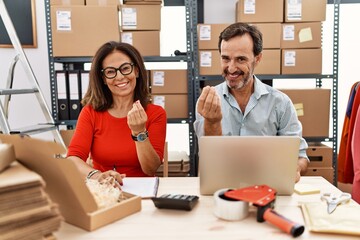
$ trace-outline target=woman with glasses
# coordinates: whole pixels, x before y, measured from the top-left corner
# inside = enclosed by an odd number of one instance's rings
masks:
[[[111,41],[106,43],[99,48],[94,57],[91,66],[89,87],[82,101],[83,108],[78,118],[75,132],[68,148],[68,157],[75,162],[84,178],[90,179],[97,179],[101,182],[111,179],[114,185],[121,184],[123,176],[137,177],[154,176],[163,159],[166,130],[166,113],[162,107],[149,103],[149,94],[147,82],[147,74],[141,54],[131,45],[124,43]],[[92,161],[92,166],[86,163],[89,153]]]

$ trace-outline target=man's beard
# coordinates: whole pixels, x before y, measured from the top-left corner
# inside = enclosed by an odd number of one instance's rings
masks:
[[[228,87],[233,90],[238,90],[243,88],[248,84],[250,77],[250,75],[249,74],[245,75],[246,74],[242,71],[237,71],[238,77],[241,77],[242,75],[243,79],[237,84],[238,85],[232,86],[230,84],[231,81],[226,78],[227,74],[228,76],[228,72],[229,71],[225,70],[222,75],[225,80]]]

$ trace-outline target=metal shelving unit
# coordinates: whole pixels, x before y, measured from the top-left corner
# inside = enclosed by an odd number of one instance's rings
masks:
[[[178,56],[144,56],[145,62],[187,62],[188,76],[188,118],[184,119],[168,119],[168,123],[183,123],[189,125],[189,148],[190,170],[190,176],[197,176],[198,169],[197,150],[197,139],[193,127],[193,123],[195,120],[195,106],[197,98],[200,96],[201,82],[206,81],[211,81],[222,80],[222,76],[205,76],[199,74],[198,43],[197,29],[198,17],[198,4],[196,0],[184,0],[186,16],[186,55]],[[333,150],[334,183],[336,184],[337,180],[337,133],[338,135],[337,122],[338,115],[337,108],[337,102],[338,92],[337,88],[338,74],[338,66],[339,16],[339,12],[341,0],[334,0],[333,5],[334,5],[333,50],[333,74],[323,74],[319,75],[315,74],[291,75],[258,75],[259,78],[264,80],[293,78],[315,80],[317,87],[322,87],[322,82],[326,79],[332,81],[332,114],[333,122],[332,137],[326,138],[315,138],[307,139],[308,141],[323,142],[332,142]],[[62,63],[65,69],[68,69],[71,64],[78,64],[91,62],[91,57],[75,57],[63,58],[53,57],[52,52],[52,41],[50,17],[50,0],[45,0],[49,61],[52,108],[53,118],[58,120],[57,111],[55,77],[55,63]],[[76,120],[56,122],[60,125],[76,125]]]
[[[144,56],[144,62],[187,62],[188,76],[188,118],[180,119],[168,119],[168,123],[174,123],[189,124],[189,148],[190,170],[190,176],[196,176],[196,171],[194,157],[194,132],[193,128],[194,114],[194,92],[193,85],[194,75],[193,70],[195,65],[193,61],[194,53],[194,49],[193,49],[195,38],[194,40],[193,34],[196,30],[196,21],[193,21],[194,7],[196,7],[196,1],[186,0],[184,2],[186,10],[186,27],[187,41],[186,43],[187,51],[186,55],[176,56]],[[55,63],[59,63],[62,64],[64,69],[70,69],[74,66],[80,65],[84,63],[90,63],[92,59],[91,57],[53,57],[52,44],[51,19],[50,14],[50,0],[45,0],[46,21],[48,44],[49,66],[50,77],[51,97],[52,115],[58,125],[76,126],[76,120],[58,121],[58,109],[56,100],[55,69]]]
[[[338,145],[337,143],[338,125],[337,121],[338,117],[338,105],[337,107],[338,91],[337,87],[338,85],[338,63],[339,43],[339,12],[341,0],[335,0],[331,3],[334,7],[333,42],[333,74],[312,74],[290,75],[257,75],[258,78],[262,80],[283,79],[302,79],[315,80],[316,87],[322,87],[322,81],[326,79],[332,81],[332,118],[333,120],[332,137],[326,138],[318,137],[320,138],[305,138],[309,142],[332,142],[333,157],[334,179],[334,184],[337,185],[337,153]],[[199,72],[198,67],[194,67],[194,96],[196,100],[200,96],[201,82],[208,81],[216,81],[223,80],[222,75],[200,75]],[[194,55],[193,59],[196,66],[199,66],[198,54],[197,38],[196,33],[193,38],[197,40],[194,43]],[[194,154],[196,158],[196,153],[194,153]]]

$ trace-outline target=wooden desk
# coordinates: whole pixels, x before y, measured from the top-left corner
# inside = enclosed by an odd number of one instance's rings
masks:
[[[199,195],[199,179],[195,177],[186,177],[176,178],[171,177],[167,178],[161,178],[158,193],[159,196],[165,193],[173,193],[197,195],[200,197],[199,202],[191,212],[183,211],[162,209],[158,210],[150,199],[142,200],[142,210],[139,212],[106,226],[92,232],[88,232],[79,228],[64,222],[59,231],[55,233],[56,239],[97,240],[106,240],[119,239],[123,240],[134,239],[139,239],[143,240],[156,239],[177,240],[208,239],[254,239],[258,240],[267,239],[293,239],[292,237],[266,222],[260,224],[256,220],[256,215],[255,211],[251,211],[248,217],[243,220],[230,222],[218,219],[213,213],[213,197]],[[320,194],[304,195],[293,194],[292,196],[279,196],[277,197],[275,210],[286,217],[299,223],[304,224],[302,212],[298,206],[299,202],[309,202],[320,201]],[[328,192],[336,193],[341,191],[321,177],[302,177],[300,183],[311,184],[321,189],[321,193]],[[359,237],[343,235],[319,234],[308,232],[305,225],[305,232],[298,239],[346,239],[359,239]]]

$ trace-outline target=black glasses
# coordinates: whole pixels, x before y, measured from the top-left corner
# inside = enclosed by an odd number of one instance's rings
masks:
[[[111,79],[115,78],[117,76],[117,72],[120,71],[121,74],[125,76],[126,75],[128,75],[132,73],[134,67],[134,63],[124,63],[118,68],[110,67],[106,67],[106,68],[101,70],[102,73],[106,78]]]

